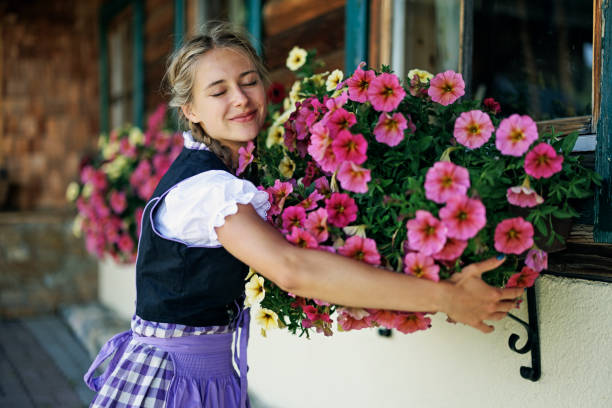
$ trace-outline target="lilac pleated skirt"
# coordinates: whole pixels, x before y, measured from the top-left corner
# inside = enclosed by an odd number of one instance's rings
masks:
[[[143,336],[131,330],[116,335],[106,343],[93,363],[84,378],[88,386],[98,393],[90,407],[154,407],[183,408],[197,407],[224,408],[246,408],[250,407],[247,395],[247,373],[246,350],[248,340],[249,314],[246,309],[240,314],[237,326],[234,332],[166,337]],[[94,377],[94,372],[103,362],[111,357],[111,359],[104,373],[98,377]],[[234,359],[239,372],[234,367],[232,360],[232,343],[234,343]]]

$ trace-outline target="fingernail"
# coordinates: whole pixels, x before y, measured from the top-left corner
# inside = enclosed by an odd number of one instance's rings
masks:
[[[501,260],[505,258],[505,255],[503,254],[498,254],[496,257],[497,260]]]

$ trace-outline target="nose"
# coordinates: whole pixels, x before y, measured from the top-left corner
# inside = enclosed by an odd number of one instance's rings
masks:
[[[248,102],[248,97],[244,91],[240,86],[236,86],[233,95],[233,102],[234,106],[238,107],[245,106]]]

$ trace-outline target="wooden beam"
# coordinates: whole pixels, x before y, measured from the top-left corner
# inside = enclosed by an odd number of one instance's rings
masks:
[[[293,27],[318,17],[331,11],[345,6],[346,0],[294,0],[292,1],[280,0],[267,1],[263,9],[264,33],[266,37],[273,36],[278,34]]]
[[[352,73],[361,61],[367,61],[368,17],[368,0],[347,0],[345,8],[345,64],[344,71],[348,74]]]
[[[254,40],[254,46],[258,54],[262,56],[262,4],[261,0],[248,0],[247,5],[247,25],[249,33],[251,34]]]
[[[133,5],[133,59],[133,85],[134,89],[133,98],[133,121],[134,125],[142,129],[144,125],[145,101],[144,48],[144,23],[145,17],[144,4],[144,0],[134,0]]]

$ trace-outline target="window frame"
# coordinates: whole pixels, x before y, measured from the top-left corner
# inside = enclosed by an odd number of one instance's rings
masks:
[[[593,61],[592,84],[592,115],[560,118],[536,122],[540,131],[545,131],[554,126],[555,130],[565,134],[576,131],[580,134],[574,152],[595,152],[595,169],[604,179],[602,189],[596,189],[594,203],[593,243],[612,243],[612,85],[601,80],[612,77],[612,61],[609,50],[612,50],[612,24],[605,25],[605,21],[612,21],[612,0],[593,0]],[[371,59],[370,64],[374,66],[391,63],[390,52],[393,38],[392,29],[393,24],[388,24],[394,14],[392,8],[402,2],[390,0],[372,0],[370,4],[370,14],[374,21],[370,22],[373,29],[369,39]],[[474,23],[474,0],[461,0],[460,9],[460,39],[459,68],[466,82],[466,96],[471,96]]]
[[[144,0],[112,0],[101,5],[98,24],[100,57],[99,61],[100,77],[100,128],[102,133],[107,133],[111,130],[110,125],[109,105],[110,99],[109,83],[110,81],[108,40],[107,36],[109,26],[113,18],[131,4],[133,12],[132,18],[133,30],[133,88],[133,100],[132,119],[133,125],[142,128],[144,123],[145,84],[144,79],[144,21],[145,17]]]

